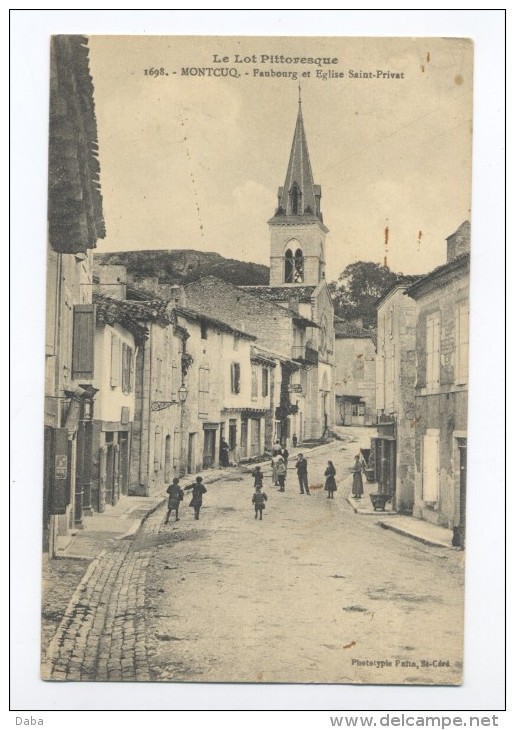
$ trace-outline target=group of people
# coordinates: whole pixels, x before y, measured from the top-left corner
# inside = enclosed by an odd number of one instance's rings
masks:
[[[195,520],[199,519],[203,496],[207,491],[203,483],[202,477],[198,476],[193,484],[182,490],[179,485],[179,478],[174,478],[172,484],[167,488],[168,500],[168,510],[165,520],[166,525],[169,521],[171,513],[175,510],[175,521],[179,521],[179,507],[186,491],[192,490],[192,497],[189,504],[194,510]],[[279,492],[285,492],[287,468],[289,454],[286,448],[278,444],[278,448],[274,447],[272,458],[272,480]],[[252,473],[254,480],[254,493],[252,499],[256,519],[262,520],[263,511],[269,496],[263,491],[263,480],[264,476],[260,466],[256,466]],[[312,495],[309,488],[307,459],[299,452],[295,465],[300,490],[300,494]],[[359,453],[355,458],[355,464],[350,468],[353,475],[352,494],[355,499],[360,499],[363,493],[362,471],[363,467]],[[328,461],[324,474],[325,478],[325,484],[324,489],[327,493],[327,499],[334,499],[334,493],[337,489],[336,478],[336,470],[332,461]]]

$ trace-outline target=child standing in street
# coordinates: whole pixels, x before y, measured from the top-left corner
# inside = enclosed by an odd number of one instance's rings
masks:
[[[202,497],[207,491],[202,481],[202,477],[198,476],[196,479],[196,483],[185,488],[185,491],[192,490],[192,498],[189,504],[194,510],[194,515],[196,520],[199,520],[200,509],[202,505]]]
[[[165,520],[165,524],[168,524],[171,512],[175,509],[175,521],[180,521],[178,516],[180,503],[183,500],[184,494],[183,490],[179,486],[179,478],[175,477],[173,480],[172,484],[168,486],[167,490],[168,498],[168,511]]]
[[[265,508],[265,502],[267,501],[267,497],[266,493],[261,491],[261,486],[257,485],[255,488],[255,492],[252,498],[252,503],[255,509],[255,519],[257,519],[259,514],[259,519],[262,520],[262,513]]]
[[[263,474],[260,467],[256,466],[254,470],[252,471],[252,475],[254,478],[254,487],[260,486],[261,488],[263,485]]]

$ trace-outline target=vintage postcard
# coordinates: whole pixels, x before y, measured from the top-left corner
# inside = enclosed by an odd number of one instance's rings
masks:
[[[473,46],[468,38],[91,36],[55,35],[50,42],[49,157],[41,675],[46,681],[116,681],[438,685],[460,685],[463,671],[466,517]]]

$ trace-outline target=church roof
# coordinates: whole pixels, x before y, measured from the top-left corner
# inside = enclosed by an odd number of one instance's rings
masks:
[[[307,285],[303,286],[295,285],[268,286],[262,285],[243,285],[238,287],[253,295],[275,301],[289,302],[292,298],[296,298],[300,302],[310,302],[314,291],[317,287],[314,285]]]
[[[321,218],[316,197],[320,198],[321,194],[320,186],[314,184],[303,119],[300,99],[296,124],[284,186],[279,189],[279,208],[276,214],[297,215],[309,215]],[[299,206],[298,210],[294,210],[292,189],[296,186],[300,194]]]
[[[334,324],[335,337],[343,339],[370,339],[375,342],[376,331],[368,330],[350,322],[345,321],[335,317]]]

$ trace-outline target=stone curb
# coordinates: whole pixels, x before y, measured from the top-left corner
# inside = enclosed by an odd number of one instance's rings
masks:
[[[435,539],[427,538],[416,534],[403,527],[396,525],[392,525],[382,521],[380,521],[376,524],[384,529],[390,530],[400,535],[408,537],[428,546],[453,549],[451,544]]]

